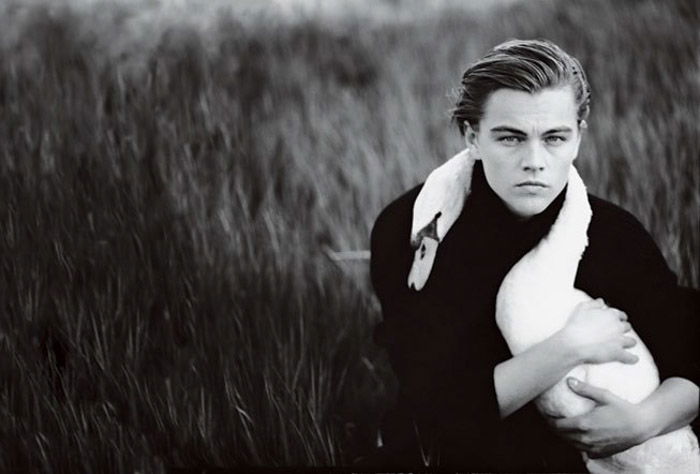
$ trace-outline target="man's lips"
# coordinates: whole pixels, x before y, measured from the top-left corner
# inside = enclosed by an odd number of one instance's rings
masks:
[[[517,184],[516,187],[537,187],[546,188],[549,186],[544,183],[539,181],[526,181]]]

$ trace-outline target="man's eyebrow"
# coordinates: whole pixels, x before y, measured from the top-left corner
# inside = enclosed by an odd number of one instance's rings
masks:
[[[544,133],[544,135],[560,133],[570,133],[573,131],[570,127],[566,126],[561,126],[563,127],[558,127],[548,130]]]
[[[498,126],[491,129],[489,130],[492,132],[504,132],[521,135],[526,135],[526,133],[518,129],[506,126]]]
[[[527,135],[527,133],[521,130],[512,127],[506,126],[498,126],[489,130],[492,132],[502,132],[520,135]],[[544,132],[543,135],[553,134],[560,133],[572,133],[573,131],[571,127],[565,126],[561,126],[550,129]]]

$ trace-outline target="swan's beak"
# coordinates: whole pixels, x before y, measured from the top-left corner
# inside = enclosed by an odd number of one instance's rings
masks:
[[[424,286],[430,274],[435,258],[439,241],[429,236],[425,235],[422,238],[418,247],[415,252],[411,269],[408,278],[408,286],[415,291],[420,291]]]
[[[436,256],[437,246],[461,213],[464,201],[469,192],[471,181],[472,170],[475,158],[468,148],[454,156],[448,161],[431,172],[414,202],[410,244],[416,249],[413,262],[408,279],[408,286],[416,291],[420,291],[424,286],[430,274]],[[439,227],[437,221],[441,218]]]

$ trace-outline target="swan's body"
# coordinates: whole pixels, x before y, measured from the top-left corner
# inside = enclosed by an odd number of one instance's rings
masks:
[[[587,230],[592,215],[585,187],[573,165],[570,171],[566,197],[561,210],[548,235],[512,268],[502,282],[497,298],[496,318],[498,326],[511,351],[515,355],[540,342],[563,328],[576,305],[591,298],[585,293],[573,287],[579,261],[587,244]],[[415,289],[420,290],[428,278],[438,244],[461,211],[463,203],[469,191],[473,161],[468,155],[460,154],[436,170],[428,179],[416,202],[412,231],[412,244],[418,246],[409,278],[409,287],[419,276]],[[593,473],[631,472],[700,474],[700,455],[697,438],[687,426],[673,432],[653,438],[639,445],[607,458],[589,459],[584,455],[587,467]],[[578,366],[567,375],[607,390],[632,403],[640,402],[659,386],[658,371],[648,350],[635,332],[629,334],[638,342],[630,351],[640,358],[636,364],[610,363]],[[572,392],[565,382],[565,378],[535,399],[540,412],[553,417],[569,417],[589,412],[595,403]],[[423,244],[432,240],[429,258],[426,262]],[[466,183],[467,190],[454,191],[455,183]],[[446,217],[440,226],[434,217],[439,214]],[[438,237],[434,238],[437,223]]]

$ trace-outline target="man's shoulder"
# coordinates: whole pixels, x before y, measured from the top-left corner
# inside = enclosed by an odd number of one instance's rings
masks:
[[[413,252],[410,242],[410,232],[412,220],[413,206],[422,184],[407,191],[389,203],[380,213],[376,219],[371,234],[371,249],[370,272],[373,285],[378,296],[382,299],[389,294],[399,294],[406,288],[406,279],[411,262]]]
[[[378,240],[394,239],[398,236],[401,236],[408,241],[410,234],[410,229],[412,220],[413,206],[418,194],[423,186],[423,182],[400,195],[383,208],[376,219],[372,231],[372,241]]]
[[[591,225],[600,230],[607,230],[619,233],[624,231],[636,233],[641,232],[649,234],[639,220],[629,211],[618,205],[612,202],[591,194],[589,194],[589,200],[593,215]]]
[[[629,264],[652,266],[660,271],[663,268],[667,268],[667,264],[654,238],[637,217],[620,206],[603,199],[588,195],[593,214],[588,231],[589,241],[588,253],[605,256],[619,262],[629,261]]]

